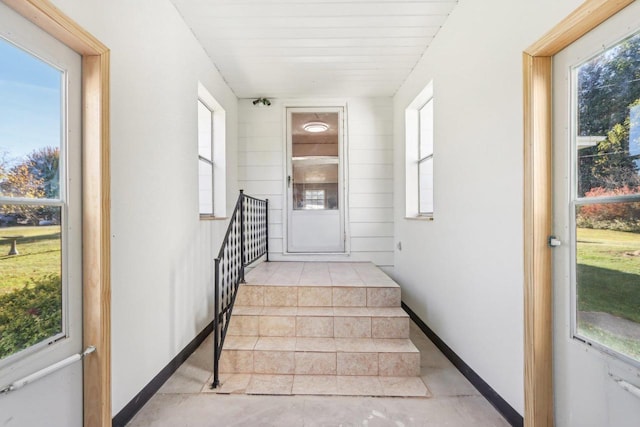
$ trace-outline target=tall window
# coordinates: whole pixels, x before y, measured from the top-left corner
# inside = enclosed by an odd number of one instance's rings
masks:
[[[418,168],[418,210],[419,214],[429,216],[433,215],[433,97],[429,101],[420,108],[418,116],[419,124]]]
[[[199,180],[199,211],[201,216],[214,216],[214,166],[215,168],[213,153],[213,112],[202,100],[198,100],[198,146]]]
[[[406,160],[405,165],[406,215],[407,219],[433,219],[434,209],[434,105],[433,82],[429,82],[405,110],[405,152]]]

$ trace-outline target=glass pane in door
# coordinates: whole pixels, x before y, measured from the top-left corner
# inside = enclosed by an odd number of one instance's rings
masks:
[[[293,210],[339,210],[339,154],[338,113],[292,113],[292,166]]]
[[[64,131],[64,73],[22,49],[0,38],[0,349],[0,360],[40,343],[51,342],[65,333],[63,310],[62,259],[63,181],[61,177],[61,150]]]
[[[575,208],[575,335],[608,351],[616,352],[640,363],[640,109],[640,33],[637,33],[594,57],[574,69],[575,107],[574,115],[575,155],[575,184],[573,201]]]

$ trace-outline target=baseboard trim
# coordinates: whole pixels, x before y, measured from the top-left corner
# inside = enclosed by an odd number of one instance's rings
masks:
[[[213,323],[211,322],[176,356],[115,416],[112,418],[112,427],[124,427],[149,400],[171,376],[180,366],[200,345],[213,330]]]
[[[513,427],[522,427],[524,423],[523,417],[469,366],[432,330],[402,301],[402,307],[416,324],[436,346],[472,384]]]

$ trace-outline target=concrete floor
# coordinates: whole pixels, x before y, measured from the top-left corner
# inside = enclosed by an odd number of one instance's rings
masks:
[[[411,327],[411,338],[421,353],[421,376],[431,392],[431,398],[401,398],[326,396],[267,396],[211,393],[207,388],[211,375],[212,346],[210,338],[206,340],[163,386],[159,391],[141,410],[128,425],[134,427],[152,426],[163,427],[238,426],[310,427],[315,426],[360,426],[373,427],[382,426],[405,427],[413,426],[462,427],[480,426],[485,427],[509,425],[501,416],[458,371],[412,322]]]

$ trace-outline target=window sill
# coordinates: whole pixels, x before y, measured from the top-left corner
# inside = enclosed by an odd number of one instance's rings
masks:
[[[432,216],[423,215],[419,216],[405,217],[404,219],[408,220],[427,221],[434,221],[434,217]]]
[[[199,218],[200,220],[213,221],[222,220],[226,220],[229,218],[227,217],[220,217],[210,214],[200,214]]]

